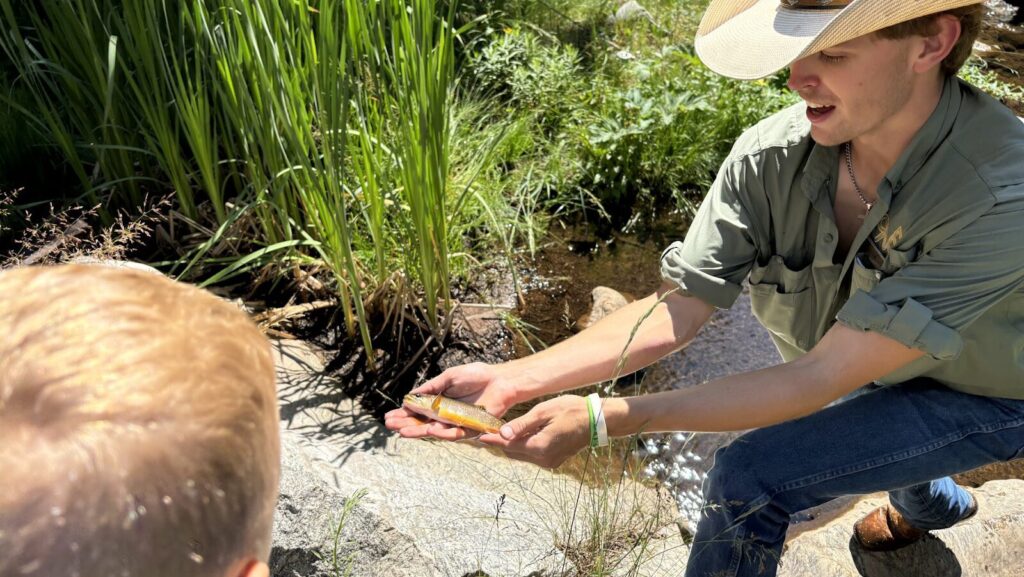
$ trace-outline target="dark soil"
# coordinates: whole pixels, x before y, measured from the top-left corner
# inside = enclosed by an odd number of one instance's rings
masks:
[[[525,325],[522,331],[523,338],[516,339],[517,354],[522,355],[555,343],[572,335],[575,321],[590,310],[592,290],[598,286],[605,286],[638,298],[650,295],[661,283],[659,255],[671,242],[682,239],[689,225],[689,217],[676,213],[660,217],[641,232],[632,234],[614,233],[602,238],[594,232],[594,227],[583,224],[568,226],[551,226],[549,239],[536,256],[531,267],[523,276],[523,284],[526,289],[524,301],[517,314]]]
[[[360,337],[346,334],[342,320],[335,309],[326,309],[306,317],[301,324],[291,327],[295,336],[312,342],[334,354],[324,371],[340,378],[345,394],[360,401],[362,406],[381,421],[386,412],[401,405],[402,397],[413,388],[450,367],[470,362],[501,362],[512,358],[514,348],[500,312],[513,309],[514,299],[511,275],[498,265],[482,270],[474,280],[473,286],[456,289],[452,312],[443,318],[440,336],[430,329],[422,310],[410,307],[403,310],[371,313],[372,336],[376,348],[373,354],[374,366],[370,366]]]

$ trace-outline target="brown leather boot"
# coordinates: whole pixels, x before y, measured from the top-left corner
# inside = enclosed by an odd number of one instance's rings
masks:
[[[891,504],[876,508],[855,524],[854,533],[856,539],[862,548],[872,551],[892,551],[909,545],[921,539],[928,531],[912,526]],[[968,519],[977,513],[978,507],[977,499],[972,496],[972,503],[967,513],[960,521]]]

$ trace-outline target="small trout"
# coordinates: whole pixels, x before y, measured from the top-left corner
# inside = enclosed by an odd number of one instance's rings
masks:
[[[505,422],[487,412],[483,407],[456,400],[439,395],[407,394],[403,400],[403,406],[409,410],[434,420],[481,432],[496,433]]]

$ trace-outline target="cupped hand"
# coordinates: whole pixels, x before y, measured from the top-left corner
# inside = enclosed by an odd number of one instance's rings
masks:
[[[514,392],[510,379],[505,376],[506,365],[491,365],[477,362],[450,368],[438,376],[415,388],[409,393],[426,394],[443,394],[447,397],[482,406],[490,413],[499,417],[516,403]],[[432,436],[437,438],[449,440],[458,440],[476,436],[477,432],[434,421],[429,421],[424,417],[404,408],[397,408],[385,414],[385,425],[390,430],[396,431],[403,437],[415,438]]]
[[[480,442],[500,448],[511,458],[529,462],[550,468],[557,467],[589,444],[589,419],[585,397],[566,395],[540,403],[523,416],[509,422],[503,426],[498,434],[484,434],[479,437]]]

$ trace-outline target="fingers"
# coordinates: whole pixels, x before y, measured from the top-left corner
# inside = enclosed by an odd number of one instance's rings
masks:
[[[538,434],[532,434],[521,436],[511,440],[506,440],[499,434],[489,434],[481,434],[476,442],[498,448],[510,459],[531,463],[548,468],[554,468],[561,464],[571,453],[564,456],[553,454],[548,446],[549,440]]]
[[[411,391],[415,394],[439,394],[443,393],[447,396],[455,398],[472,397],[478,396],[479,392],[492,382],[493,376],[491,367],[483,363],[476,362],[450,368]]]
[[[497,434],[482,435],[479,439],[481,443],[500,448],[509,458],[530,462],[544,467],[555,468],[587,445],[588,438],[586,431],[586,415],[581,416],[581,406],[585,406],[585,400],[580,397],[564,396],[537,405],[526,414],[505,424]]]
[[[423,424],[428,422],[429,420],[418,414],[403,407],[399,407],[386,413],[384,417],[386,428],[393,430],[397,430],[403,426],[407,426],[415,424]]]
[[[494,433],[481,435],[479,440],[484,443],[511,451],[521,451],[526,450],[526,444],[535,432],[540,431],[549,420],[541,416],[537,410],[532,410],[526,414],[510,421],[501,427],[498,433]]]
[[[427,431],[429,435],[435,438],[451,441],[457,441],[479,437],[478,432],[438,422],[432,422],[427,427]]]
[[[405,438],[435,438],[450,441],[458,441],[476,438],[479,433],[437,422],[428,422],[430,423],[416,424],[407,426],[397,429],[398,433]]]
[[[412,389],[409,394],[439,394],[448,389],[451,385],[451,376],[447,370],[441,374],[425,382],[419,386]]]

